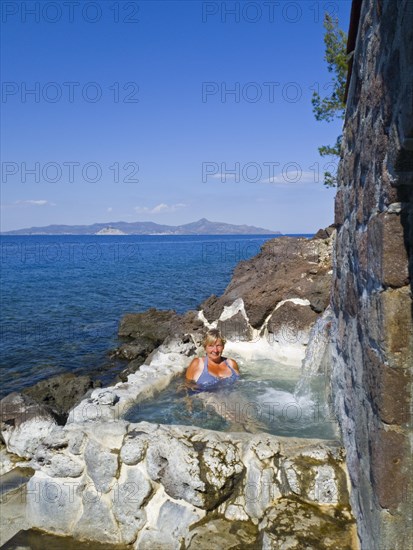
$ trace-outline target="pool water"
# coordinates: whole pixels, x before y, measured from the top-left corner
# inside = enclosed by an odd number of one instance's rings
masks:
[[[266,432],[274,435],[311,438],[332,439],[337,437],[335,421],[329,412],[325,397],[325,381],[323,376],[313,376],[304,392],[295,393],[301,369],[262,359],[258,359],[243,365],[242,359],[232,355],[240,366],[241,378],[233,384],[217,389],[195,393],[185,386],[184,376],[177,377],[168,387],[151,400],[138,403],[127,412],[126,419],[133,422],[146,421],[163,424],[174,424],[198,426],[207,429],[222,431]]]

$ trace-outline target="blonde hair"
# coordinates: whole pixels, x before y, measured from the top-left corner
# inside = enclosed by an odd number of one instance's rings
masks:
[[[211,329],[206,332],[202,341],[203,346],[205,349],[207,345],[209,345],[213,344],[216,340],[220,340],[222,343],[224,347],[226,343],[226,339],[223,337],[218,329]]]

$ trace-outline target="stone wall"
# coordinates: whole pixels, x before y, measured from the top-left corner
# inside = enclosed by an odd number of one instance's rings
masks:
[[[347,452],[347,460],[353,489],[352,506],[357,518],[361,547],[366,550],[404,550],[413,548],[413,534],[411,522],[412,466],[409,438],[411,434],[411,401],[413,354],[412,300],[413,154],[413,2],[406,0],[364,0],[362,4],[347,105],[335,216],[337,228],[333,280],[332,303],[336,318],[332,382],[333,398]]]

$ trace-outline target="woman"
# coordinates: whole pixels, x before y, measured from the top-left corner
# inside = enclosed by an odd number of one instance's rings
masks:
[[[211,329],[206,334],[203,340],[203,344],[206,354],[204,358],[201,357],[193,359],[186,372],[186,380],[195,383],[197,387],[204,388],[215,387],[223,383],[228,383],[233,382],[239,378],[239,369],[237,363],[232,359],[222,357],[223,350],[225,345],[225,340],[217,329]]]

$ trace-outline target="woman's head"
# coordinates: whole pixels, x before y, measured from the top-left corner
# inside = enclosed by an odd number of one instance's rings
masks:
[[[219,340],[224,348],[226,341],[224,337],[223,337],[218,329],[209,329],[204,336],[202,343],[203,343],[203,347],[205,348],[212,345]]]

